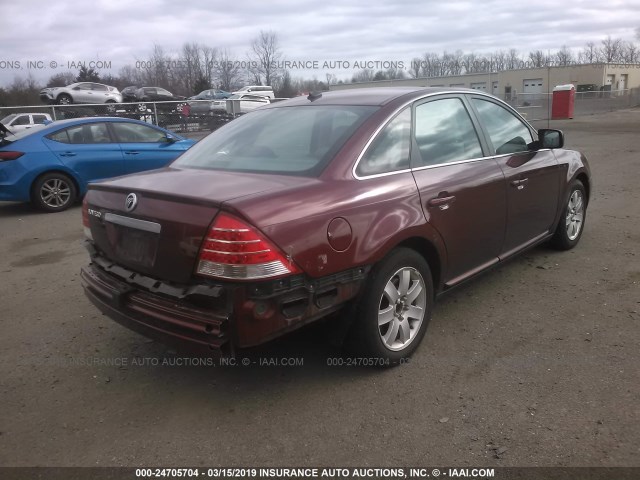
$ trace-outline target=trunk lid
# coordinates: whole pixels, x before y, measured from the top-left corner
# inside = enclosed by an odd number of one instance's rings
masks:
[[[297,177],[202,170],[168,168],[117,178],[92,184],[87,194],[90,229],[94,244],[101,253],[113,262],[140,273],[165,281],[187,283],[191,280],[196,265],[200,246],[213,219],[225,202],[249,195],[286,188],[310,180]],[[128,198],[131,194],[135,195],[135,205],[127,210]]]

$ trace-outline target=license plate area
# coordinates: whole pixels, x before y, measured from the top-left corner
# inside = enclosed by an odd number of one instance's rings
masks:
[[[107,214],[105,217],[105,226],[108,240],[113,251],[117,258],[124,262],[146,267],[153,267],[156,259],[161,228],[160,224],[121,216],[113,214]]]

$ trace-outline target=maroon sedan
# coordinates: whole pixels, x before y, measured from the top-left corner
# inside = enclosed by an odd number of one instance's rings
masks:
[[[341,310],[348,343],[360,354],[391,365],[414,352],[425,333],[436,296],[512,256],[547,240],[563,250],[574,247],[582,235],[591,184],[588,162],[579,152],[563,149],[564,137],[560,130],[534,130],[514,109],[491,95],[464,89],[381,88],[339,91],[300,97],[268,106],[241,117],[208,136],[166,168],[92,184],[84,200],[83,219],[92,263],[81,271],[84,290],[94,304],[113,319],[145,335],[202,354],[233,354],[237,349],[257,345]]]

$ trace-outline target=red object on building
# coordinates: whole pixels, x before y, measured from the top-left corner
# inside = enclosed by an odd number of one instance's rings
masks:
[[[552,107],[552,119],[572,119],[574,114],[575,88],[573,84],[569,84],[565,85],[556,86],[553,90]]]

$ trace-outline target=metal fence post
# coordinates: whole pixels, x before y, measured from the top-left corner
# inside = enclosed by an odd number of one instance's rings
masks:
[[[52,104],[51,108],[52,112],[52,117],[54,121],[57,120],[56,113],[55,105],[54,107]]]
[[[157,113],[156,102],[153,102],[154,118],[154,122],[156,126],[159,126],[159,123]]]

